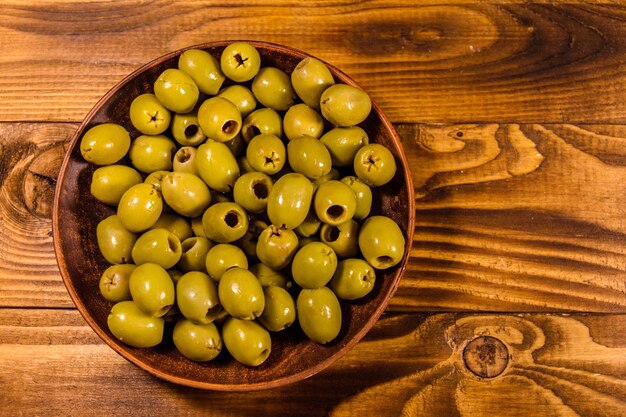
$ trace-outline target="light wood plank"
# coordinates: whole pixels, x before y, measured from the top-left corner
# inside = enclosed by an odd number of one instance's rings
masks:
[[[307,51],[341,68],[359,82],[375,99],[394,122],[479,122],[626,123],[626,106],[622,93],[626,87],[626,12],[619,4],[516,4],[512,2],[491,5],[476,1],[463,1],[450,5],[419,3],[407,0],[354,2],[336,1],[289,2],[277,7],[272,1],[251,1],[234,4],[212,1],[98,2],[69,0],[34,2],[2,0],[0,10],[0,121],[79,121],[106,91],[142,64],[178,48],[209,41],[242,38],[276,42]]]

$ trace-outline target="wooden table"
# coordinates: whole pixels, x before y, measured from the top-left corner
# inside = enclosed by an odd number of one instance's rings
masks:
[[[0,415],[120,415],[397,416],[626,416],[626,7],[578,0],[573,4],[490,4],[469,0],[451,6],[429,1],[415,7],[412,1],[315,1],[277,4],[260,0],[225,6],[229,2],[0,0],[0,361]],[[239,38],[264,40],[299,48],[338,66],[362,85],[395,123],[411,162],[416,192],[416,227],[409,268],[385,315],[357,347],[329,369],[300,383],[274,390],[243,394],[198,391],[160,381],[127,362],[99,340],[76,311],[61,280],[53,252],[50,215],[56,176],[68,141],[86,113],[106,91],[138,66],[173,49],[203,42]]]

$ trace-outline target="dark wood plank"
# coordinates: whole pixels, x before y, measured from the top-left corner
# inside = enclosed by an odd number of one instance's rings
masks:
[[[457,4],[421,3],[408,0],[355,2],[341,0],[282,3],[255,0],[236,5],[205,1],[181,2],[159,1],[147,3],[125,0],[114,3],[67,0],[43,3],[2,0],[0,6],[0,121],[79,121],[108,89],[142,64],[175,49],[208,41],[243,38],[275,42],[302,49],[343,69],[367,90],[395,122],[456,122],[626,123],[626,103],[621,96],[626,86],[626,10],[619,4],[569,4],[501,2],[492,5],[477,1],[461,1]]]

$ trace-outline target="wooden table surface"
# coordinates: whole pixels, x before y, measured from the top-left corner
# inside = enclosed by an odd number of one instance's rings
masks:
[[[35,415],[397,416],[626,416],[626,7],[614,2],[573,1],[568,4],[465,1],[447,5],[428,0],[416,6],[409,0],[274,2],[155,1],[0,0],[0,416]],[[219,393],[191,389],[160,381],[121,358],[95,335],[77,312],[61,280],[54,257],[50,217],[55,181],[67,144],[82,118],[105,92],[138,66],[167,52],[205,41],[254,38],[300,48],[339,67],[364,87],[396,126],[411,163],[416,193],[416,227],[409,267],[386,313],[361,343],[329,369],[300,383],[273,390],[250,393]]]

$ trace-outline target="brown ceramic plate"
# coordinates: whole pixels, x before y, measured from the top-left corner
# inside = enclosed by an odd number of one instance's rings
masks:
[[[129,106],[134,97],[142,93],[152,92],[152,84],[164,69],[177,67],[177,58],[184,50],[167,54],[143,66],[124,79],[104,96],[89,113],[72,138],[58,178],[53,215],[54,244],[60,272],[71,297],[87,322],[106,343],[129,361],[158,377],[172,382],[198,388],[229,391],[240,391],[272,388],[304,379],[326,368],[343,355],[360,340],[379,318],[396,289],[407,262],[414,228],[414,196],[408,164],[399,139],[392,125],[375,103],[369,118],[361,125],[369,133],[370,141],[383,144],[393,151],[398,164],[397,174],[391,182],[375,191],[372,214],[384,214],[395,220],[404,232],[407,244],[402,262],[392,269],[378,273],[374,290],[365,298],[356,302],[342,302],[343,325],[339,336],[329,344],[322,346],[307,339],[297,325],[279,333],[272,334],[272,353],[263,365],[255,368],[242,365],[230,357],[225,349],[215,360],[207,363],[198,363],[188,360],[178,353],[171,341],[171,329],[167,330],[162,344],[154,348],[138,349],[120,343],[107,329],[107,317],[112,305],[101,296],[98,288],[99,278],[108,265],[99,252],[96,240],[96,227],[99,221],[113,213],[114,209],[98,202],[90,193],[91,176],[96,167],[85,162],[80,154],[79,143],[84,132],[98,123],[113,122],[123,125],[135,138],[139,134],[129,121]],[[275,66],[289,74],[307,54],[287,47],[261,42],[250,42],[259,50],[263,66]],[[193,46],[207,51],[219,59],[222,50],[229,42],[217,42]],[[337,82],[356,85],[348,76],[328,64]]]

